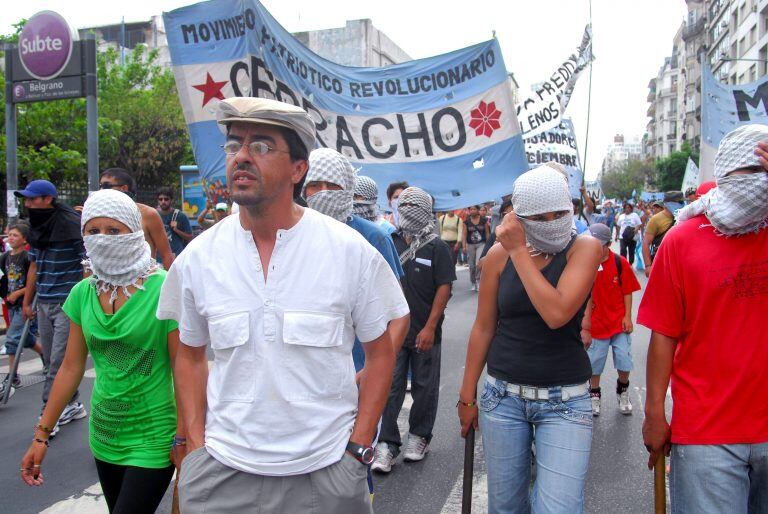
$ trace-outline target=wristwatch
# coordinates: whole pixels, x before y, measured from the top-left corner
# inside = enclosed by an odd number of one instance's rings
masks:
[[[346,447],[346,451],[350,453],[353,457],[363,464],[369,465],[373,462],[374,458],[374,451],[373,447],[365,447],[356,443],[349,441]]]

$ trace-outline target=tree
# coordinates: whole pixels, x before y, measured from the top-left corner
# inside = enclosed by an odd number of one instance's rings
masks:
[[[179,165],[194,162],[186,127],[172,72],[156,64],[157,53],[140,45],[127,55],[124,65],[118,62],[117,52],[111,48],[97,55],[98,64],[99,153],[101,169],[112,167],[123,167],[132,171],[139,184],[162,185],[177,185]],[[85,99],[75,99],[17,104],[18,158],[20,179],[46,178],[57,184],[83,185],[87,182],[86,163],[87,152]],[[5,178],[5,130],[3,117],[0,121],[0,170]],[[14,25],[16,33],[0,37],[1,42],[15,42],[24,23]],[[4,76],[0,76],[0,96],[4,101],[5,85]]]
[[[691,157],[698,166],[699,154],[693,153],[691,146],[687,142],[682,145],[681,151],[673,152],[667,157],[658,159],[655,164],[656,174],[655,172],[654,185],[661,191],[674,191],[680,189],[683,179],[688,160]]]
[[[647,182],[652,175],[654,171],[653,163],[648,160],[630,160],[621,167],[604,173],[601,178],[601,188],[604,194],[608,198],[614,198],[627,199],[632,198],[632,192],[640,193],[644,189]]]

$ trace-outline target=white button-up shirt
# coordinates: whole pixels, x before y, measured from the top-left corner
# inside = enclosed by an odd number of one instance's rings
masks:
[[[206,447],[217,460],[237,470],[264,475],[293,475],[311,472],[337,462],[343,455],[357,412],[358,395],[351,352],[355,335],[365,344],[383,335],[389,321],[407,315],[408,307],[398,282],[384,259],[356,230],[312,210],[305,208],[299,223],[287,230],[279,230],[265,281],[259,254],[251,233],[243,228],[237,215],[230,216],[196,238],[174,262],[163,285],[157,314],[158,318],[178,320],[182,344],[193,346],[211,345],[215,357],[207,385]]]

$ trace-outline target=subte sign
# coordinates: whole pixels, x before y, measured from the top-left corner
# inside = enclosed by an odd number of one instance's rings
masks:
[[[89,190],[98,189],[98,126],[96,52],[95,38],[89,33],[82,42],[78,40],[77,35],[62,16],[52,11],[41,11],[29,18],[19,35],[18,45],[4,44],[6,91],[5,89],[7,198],[7,214],[11,220],[18,215],[16,200],[12,192],[18,188],[17,151],[17,103],[86,97],[88,168]]]

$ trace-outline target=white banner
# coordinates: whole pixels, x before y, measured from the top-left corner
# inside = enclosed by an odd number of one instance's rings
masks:
[[[681,187],[681,191],[685,192],[687,190],[691,188],[697,188],[700,182],[699,177],[699,168],[690,157],[689,157],[684,176]]]
[[[582,72],[594,59],[592,52],[592,34],[591,27],[589,24],[585,29],[584,35],[577,54],[573,54],[557,68],[554,73],[525,99],[517,104],[517,115],[524,137],[532,136],[557,126],[560,122],[571,97],[576,81]]]

